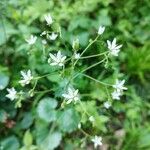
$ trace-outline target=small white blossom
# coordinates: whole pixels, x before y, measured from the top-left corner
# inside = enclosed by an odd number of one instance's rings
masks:
[[[105,30],[105,27],[104,26],[100,26],[98,30],[98,34],[101,35],[102,35]]]
[[[96,119],[92,116],[90,116],[89,119],[90,122],[94,122],[95,120]]]
[[[76,90],[72,88],[68,88],[67,93],[62,94],[62,96],[68,101],[66,103],[68,104],[72,102],[76,103],[79,99],[78,89]]]
[[[17,97],[17,92],[14,88],[13,86],[11,89],[7,88],[8,94],[5,96],[8,98],[12,101],[16,99]]]
[[[111,103],[107,101],[105,103],[104,101],[104,106],[107,110],[108,109],[111,107]]]
[[[22,78],[23,79],[18,82],[23,86],[24,86],[30,83],[33,78],[32,73],[31,75],[31,70],[26,71],[28,72],[21,71]]]
[[[113,89],[114,87],[117,91],[122,92],[123,90],[127,90],[126,86],[125,88],[124,86],[125,80],[119,81],[121,80],[116,80],[116,82],[113,86]]]
[[[95,136],[92,140],[92,141],[94,144],[94,148],[98,148],[97,147],[102,145],[102,137],[98,136]]]
[[[53,31],[51,35],[49,35],[49,39],[51,40],[55,40],[57,38],[58,34],[55,34]]]
[[[78,126],[79,129],[81,129],[81,123],[79,123]]]
[[[64,56],[61,54],[61,50],[60,52],[59,50],[57,54],[51,54],[50,52],[49,56],[50,54],[50,58],[48,60],[48,64],[49,62],[51,66],[56,66],[54,65],[63,66],[64,64],[64,62],[66,58],[66,56]]]
[[[44,31],[39,35],[42,36],[48,34],[46,33],[48,32]]]
[[[46,45],[47,43],[47,41],[46,40],[42,40],[42,44]]]
[[[122,45],[117,45],[116,42],[116,38],[114,38],[112,42],[108,40],[107,41],[108,49],[110,50],[110,54],[114,56],[118,56],[118,54],[120,50],[120,47],[121,49]]]
[[[47,23],[47,25],[51,25],[53,22],[52,18],[50,14],[46,14],[48,15],[44,15],[44,17]]]
[[[74,56],[75,59],[80,59],[80,53],[75,53]]]
[[[120,96],[123,94],[119,91],[117,91],[115,90],[112,94],[111,92],[112,98],[113,99],[120,100]]]
[[[32,45],[36,42],[37,38],[37,37],[32,35],[28,38],[30,39],[26,39],[26,42],[30,45]]]

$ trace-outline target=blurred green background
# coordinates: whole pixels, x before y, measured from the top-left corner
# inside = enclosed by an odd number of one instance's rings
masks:
[[[97,66],[94,71],[88,72],[91,76],[97,77],[99,80],[111,82],[118,75],[126,79],[128,87],[127,95],[120,101],[116,101],[111,109],[107,111],[100,107],[105,99],[106,95],[102,87],[82,77],[76,83],[76,87],[80,89],[83,93],[91,92],[91,98],[84,99],[84,107],[94,114],[102,114],[102,118],[96,122],[96,128],[92,130],[89,124],[85,124],[84,129],[92,134],[102,134],[105,140],[102,149],[119,150],[150,150],[150,0],[0,0],[0,82],[5,87],[18,86],[18,80],[20,77],[20,70],[31,68],[32,71],[38,74],[45,74],[52,71],[52,70],[41,55],[42,49],[42,45],[39,41],[34,48],[34,55],[27,56],[27,51],[31,48],[26,44],[25,39],[31,34],[39,36],[41,32],[48,28],[45,24],[43,14],[50,13],[57,22],[53,30],[58,31],[60,25],[63,39],[58,40],[55,44],[51,43],[46,48],[47,52],[60,48],[69,56],[72,42],[75,37],[78,37],[82,48],[86,47],[90,39],[96,36],[99,25],[107,26],[102,41],[116,37],[118,42],[123,44],[119,58],[112,61],[106,69],[101,66]],[[46,145],[41,150],[46,150],[53,149],[58,146],[58,149],[72,150],[79,149],[87,149],[86,146],[90,149],[91,145],[86,143],[84,148],[80,147],[82,137],[84,140],[84,136],[79,133],[75,124],[78,123],[79,118],[74,109],[81,111],[81,107],[69,108],[63,112],[57,112],[62,114],[64,119],[68,113],[70,122],[69,128],[61,119],[58,123],[58,128],[53,134],[47,135],[50,129],[51,123],[46,123],[38,119],[36,114],[37,104],[28,100],[24,102],[22,108],[18,109],[14,109],[14,104],[5,98],[6,93],[6,89],[0,91],[0,145],[2,150],[17,150],[24,145]],[[48,78],[40,82],[39,89],[47,89],[57,86],[52,84],[58,84],[61,90],[63,83],[59,84],[59,78],[55,75]],[[104,43],[98,42],[85,54],[90,55],[103,51]],[[79,64],[80,68],[84,68],[96,61],[94,60],[84,61]],[[44,95],[40,94],[31,99],[38,102]],[[54,95],[49,94],[45,95],[59,97],[59,89]],[[49,142],[42,140],[48,135]],[[86,122],[87,118],[85,117],[83,124]],[[32,134],[33,142],[30,139]],[[31,150],[31,146],[30,148],[23,150]],[[31,131],[26,132],[29,128]],[[94,102],[98,99],[98,103]]]

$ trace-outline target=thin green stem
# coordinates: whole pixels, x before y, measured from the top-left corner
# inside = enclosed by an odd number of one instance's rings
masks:
[[[49,89],[51,90],[38,91],[33,92],[36,94],[41,93],[45,93],[53,91],[53,89]]]
[[[55,72],[54,72],[47,74],[37,77],[34,78],[34,80],[38,80],[42,78],[44,78],[48,76],[52,75],[58,72],[59,71]]]
[[[108,101],[112,100],[112,99],[108,90],[107,86],[105,85],[106,92],[108,99]]]
[[[112,86],[112,85],[105,83],[94,78],[86,74],[81,74],[84,76],[96,82],[106,86]]]
[[[105,61],[105,59],[102,60],[92,65],[81,71],[81,73],[82,73],[98,65]]]
[[[74,76],[70,78],[66,86],[67,87],[72,80],[76,78],[76,77],[80,75],[84,72],[96,66],[105,61],[106,58],[92,65],[78,73]]]
[[[99,36],[98,34],[97,36],[93,41],[88,44],[88,45],[81,54],[81,57],[83,55],[90,46],[96,42]]]
[[[104,58],[104,59],[90,66],[83,70],[79,73],[74,76],[73,79],[77,77],[77,76],[90,69],[100,64],[106,60],[106,58]]]
[[[88,113],[83,105],[83,104],[80,100],[80,105],[85,113],[89,116],[91,115]]]
[[[80,131],[86,136],[92,136],[90,135],[81,128],[80,127]]]
[[[33,91],[36,87],[38,80],[35,80],[35,81],[34,85],[32,89]]]
[[[98,34],[97,36],[93,41],[88,44],[88,45],[83,51],[80,56],[81,58],[82,56],[87,50],[90,46],[96,42],[99,36]],[[77,59],[74,64],[74,67],[76,65],[79,59]]]
[[[69,61],[70,60],[72,59],[70,58],[69,58],[65,60],[65,63]]]
[[[109,52],[105,52],[103,53],[97,54],[88,56],[82,57],[79,58],[81,59],[85,59],[89,58],[96,57],[107,54]]]

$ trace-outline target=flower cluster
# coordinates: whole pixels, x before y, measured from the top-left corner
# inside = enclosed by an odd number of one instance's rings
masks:
[[[28,72],[21,71],[22,79],[18,82],[23,86],[24,86],[30,83],[33,78],[32,73],[31,75],[31,70],[26,71]],[[7,88],[8,94],[5,96],[8,98],[12,101],[16,99],[18,99],[19,95],[19,94],[15,89],[13,86],[12,88],[8,89],[10,88]],[[20,93],[22,93],[21,91]]]

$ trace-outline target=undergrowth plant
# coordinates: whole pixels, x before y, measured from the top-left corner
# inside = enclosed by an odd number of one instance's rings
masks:
[[[100,26],[96,32],[95,30],[95,38],[90,40],[88,44],[85,48],[80,47],[80,41],[76,36],[74,39],[68,49],[69,42],[67,43],[62,42],[63,36],[61,29],[56,20],[54,20],[50,14],[44,16],[47,27],[40,35],[31,35],[25,39],[25,41],[29,48],[26,52],[26,54],[29,59],[29,65],[26,69],[22,68],[18,74],[20,76],[20,80],[11,87],[7,88],[7,92],[6,96],[14,105],[15,109],[29,109],[23,106],[30,107],[32,115],[28,113],[26,117],[22,122],[22,125],[26,131],[22,143],[20,150],[31,150],[35,149],[40,150],[47,150],[54,149],[59,146],[63,149],[63,138],[68,138],[74,135],[80,139],[78,146],[82,149],[93,143],[95,149],[107,142],[105,138],[106,128],[106,124],[109,120],[106,114],[116,101],[121,99],[124,94],[124,90],[128,89],[124,86],[125,80],[116,75],[116,79],[112,79],[112,82],[105,82],[97,78],[90,75],[90,72],[94,72],[95,68],[99,65],[101,65],[103,70],[107,71],[108,67],[112,60],[118,58],[122,45],[117,44],[117,39],[115,38],[104,41],[103,37],[107,31],[104,26]],[[104,91],[105,95],[105,100],[100,102],[95,99],[95,102],[90,100],[94,98],[90,95],[91,91],[85,93],[84,88],[88,88],[88,84],[80,89],[80,79],[84,80],[87,79],[92,81],[92,82],[100,85]],[[44,74],[38,71],[32,66],[39,62],[31,61],[38,56],[43,64],[49,65],[50,69],[46,71],[49,73]],[[98,53],[93,53],[90,55],[86,55],[86,52],[90,50],[96,42],[102,43],[103,49]],[[80,63],[83,62],[89,61],[94,58],[96,62],[89,65],[84,64],[84,68]],[[53,47],[56,40],[60,41],[60,45],[56,45],[57,49],[49,50],[48,47]],[[38,43],[42,43],[42,48],[37,50],[35,48]],[[3,122],[7,122],[7,114],[4,114]],[[2,90],[6,88],[1,82],[0,88]],[[1,148],[2,150],[6,143],[1,143]],[[35,53],[40,50],[40,57]],[[52,83],[46,79],[51,78]],[[21,136],[19,132],[17,136]],[[99,92],[102,89],[98,89]]]

